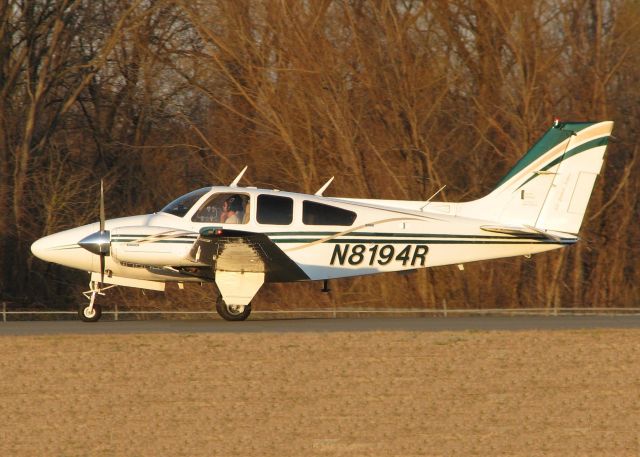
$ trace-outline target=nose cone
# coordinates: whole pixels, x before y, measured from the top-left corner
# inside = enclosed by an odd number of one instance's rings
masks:
[[[78,241],[90,234],[92,230],[97,228],[97,223],[92,225],[69,230],[44,237],[38,240],[31,245],[31,250],[32,254],[42,260],[88,271],[92,270],[93,262],[95,256],[80,246]]]
[[[64,236],[61,236],[64,232],[48,236],[47,236],[38,240],[31,245],[31,252],[37,257],[45,261],[60,263],[57,261],[61,256],[61,252],[71,250],[79,245],[72,243],[67,243]]]
[[[47,250],[47,245],[48,245],[46,237],[38,240],[34,242],[31,246],[31,251],[33,255],[43,260],[47,261],[47,258],[45,258]]]

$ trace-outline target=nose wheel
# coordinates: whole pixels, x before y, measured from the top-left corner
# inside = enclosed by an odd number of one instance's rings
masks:
[[[94,305],[88,304],[79,304],[78,314],[79,318],[84,322],[97,322],[101,318],[102,312],[102,307],[98,304],[92,304]]]

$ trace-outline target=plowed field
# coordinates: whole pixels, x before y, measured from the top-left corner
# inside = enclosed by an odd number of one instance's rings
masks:
[[[206,455],[269,456],[342,455],[621,456],[640,456],[640,332],[633,330],[593,330],[585,331],[469,332],[415,333],[399,332],[155,335],[0,337],[0,456],[145,456]]]

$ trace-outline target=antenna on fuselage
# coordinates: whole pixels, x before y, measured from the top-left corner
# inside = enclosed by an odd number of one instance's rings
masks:
[[[318,196],[322,196],[323,193],[328,187],[332,182],[334,180],[334,176],[332,176],[314,195]]]
[[[248,167],[249,166],[245,166],[240,172],[237,176],[229,186],[230,187],[237,187],[238,182],[239,182],[243,175],[246,171]]]
[[[425,205],[420,208],[420,211],[423,211],[437,194],[439,194],[446,186],[446,184],[445,184],[437,191],[426,201]]]

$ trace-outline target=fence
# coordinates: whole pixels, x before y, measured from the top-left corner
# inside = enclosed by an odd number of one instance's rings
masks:
[[[553,316],[564,315],[592,315],[597,314],[608,315],[623,314],[627,315],[631,314],[636,315],[640,314],[640,308],[518,308],[484,309],[421,309],[417,308],[395,309],[346,308],[283,310],[252,310],[252,316],[263,316],[290,317],[315,315],[319,317],[332,318],[355,316],[360,317],[370,315],[387,315],[391,316],[406,315],[427,315],[447,317],[457,315],[504,315],[508,316],[521,315]],[[113,315],[113,320],[119,321],[121,316],[133,316],[137,318],[150,315],[179,315],[184,316],[209,315],[217,318],[216,310],[201,310],[197,311],[177,310],[128,310],[120,311],[116,305],[112,311],[103,311],[103,316]],[[8,316],[36,316],[77,315],[76,311],[10,310],[7,303],[2,302],[2,322],[8,322]]]

